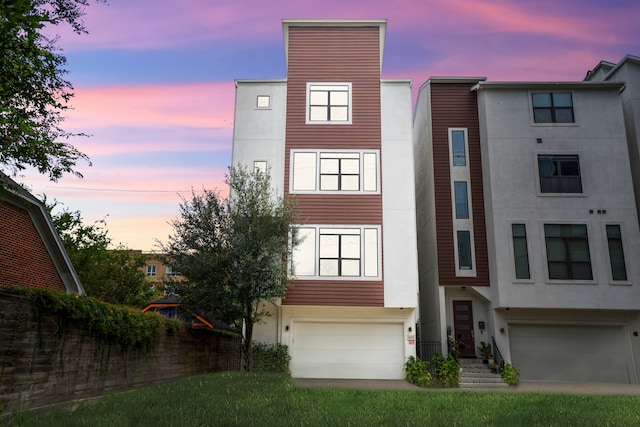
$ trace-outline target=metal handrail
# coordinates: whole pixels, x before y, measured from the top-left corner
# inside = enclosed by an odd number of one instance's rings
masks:
[[[501,370],[504,366],[505,361],[498,347],[494,337],[493,336],[491,337],[492,343],[492,350],[495,360],[495,361],[500,367]]]

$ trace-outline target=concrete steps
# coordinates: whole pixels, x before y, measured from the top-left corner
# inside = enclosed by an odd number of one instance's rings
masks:
[[[510,387],[502,379],[501,375],[498,373],[494,373],[489,369],[488,364],[483,364],[481,359],[459,359],[459,362],[462,369],[460,376],[459,387],[460,389],[491,388],[505,388]]]

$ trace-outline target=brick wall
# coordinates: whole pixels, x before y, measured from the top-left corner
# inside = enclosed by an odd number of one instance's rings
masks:
[[[207,331],[187,329],[174,335],[165,335],[156,349],[146,354],[135,352],[126,353],[116,344],[109,345],[96,341],[79,325],[70,325],[63,330],[58,318],[46,315],[39,323],[29,302],[9,292],[0,292],[0,405],[6,411],[41,409],[48,406],[136,387],[165,382],[199,374],[240,369],[240,339]]]
[[[27,211],[5,201],[0,201],[0,286],[21,286],[36,287],[65,292],[66,289],[48,252]]]

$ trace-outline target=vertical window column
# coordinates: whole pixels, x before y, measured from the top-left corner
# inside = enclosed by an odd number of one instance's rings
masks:
[[[448,131],[450,162],[451,196],[452,210],[452,219],[455,244],[456,270],[456,276],[475,277],[475,270],[473,262],[474,256],[473,221],[471,202],[469,198],[470,176],[470,171],[468,159],[468,133],[466,128],[450,128]]]
[[[612,275],[612,279],[615,281],[627,281],[627,276],[622,241],[620,225],[606,225],[606,230],[609,252],[610,263]]]

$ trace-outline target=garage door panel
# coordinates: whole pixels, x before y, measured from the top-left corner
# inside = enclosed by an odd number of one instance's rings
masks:
[[[294,334],[291,369],[293,377],[320,378],[378,378],[399,379],[403,378],[402,368],[404,360],[403,323],[335,323],[313,322],[296,322],[293,329]]]
[[[629,371],[627,355],[625,351],[625,336],[623,327],[554,325],[511,325],[509,333],[512,361],[521,374],[521,379],[525,380],[629,383]]]

